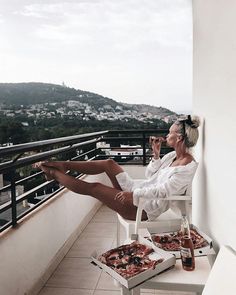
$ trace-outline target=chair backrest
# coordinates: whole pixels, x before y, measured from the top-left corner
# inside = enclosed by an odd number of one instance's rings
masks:
[[[218,254],[207,281],[204,289],[202,295],[220,295],[224,294],[231,295],[236,294],[236,253],[233,249],[228,246],[222,246]]]

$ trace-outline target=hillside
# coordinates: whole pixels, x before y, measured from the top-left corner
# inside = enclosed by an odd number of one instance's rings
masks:
[[[18,143],[34,141],[104,130],[135,129],[150,129],[154,128],[165,129],[179,116],[165,108],[146,105],[130,104],[121,103],[109,98],[93,93],[59,85],[42,83],[0,83],[0,145],[8,143],[18,144]]]
[[[22,105],[27,106],[35,104],[62,102],[72,100],[78,101],[82,103],[87,103],[93,108],[97,109],[106,105],[110,105],[114,109],[118,106],[128,110],[135,110],[141,113],[148,112],[156,115],[165,116],[172,115],[176,113],[164,108],[146,105],[131,104],[127,104],[118,102],[113,99],[109,98],[90,92],[54,84],[31,82],[29,83],[0,83],[0,104],[7,106],[13,105],[18,106]]]

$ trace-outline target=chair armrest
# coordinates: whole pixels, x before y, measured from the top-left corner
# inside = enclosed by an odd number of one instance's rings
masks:
[[[137,212],[136,212],[135,229],[135,234],[139,233],[138,232],[139,225],[142,221],[141,222],[142,214],[143,209],[144,211],[144,206],[147,199],[143,198],[139,198]],[[192,197],[188,195],[172,195],[174,196],[169,196],[164,198],[160,198],[160,200],[173,201],[191,201],[192,199]]]
[[[174,196],[170,196],[165,198],[160,198],[163,199],[168,200],[168,201],[172,200],[177,201],[191,201],[192,199],[192,197],[188,195],[172,195]]]

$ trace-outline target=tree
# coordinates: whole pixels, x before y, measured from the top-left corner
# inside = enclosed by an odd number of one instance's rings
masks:
[[[8,143],[10,142],[14,144],[18,144],[23,142],[27,142],[28,140],[27,133],[20,122],[13,120],[6,120],[0,124],[0,143],[3,144]]]

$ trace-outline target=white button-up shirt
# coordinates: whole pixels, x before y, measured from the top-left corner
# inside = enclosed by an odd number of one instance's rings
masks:
[[[167,196],[176,195],[184,195],[186,191],[191,184],[198,165],[194,160],[187,165],[170,167],[176,156],[175,150],[167,154],[161,159],[150,161],[145,173],[146,179],[133,179],[125,172],[119,173],[116,177],[123,191],[133,192],[133,205],[138,206],[140,196],[141,197],[147,199],[144,208],[147,214],[149,220],[153,220],[159,216],[162,213],[169,209],[169,202],[163,199]]]

